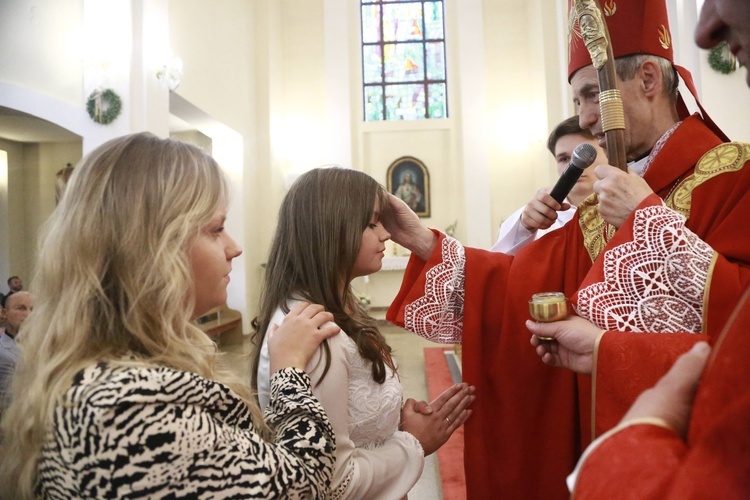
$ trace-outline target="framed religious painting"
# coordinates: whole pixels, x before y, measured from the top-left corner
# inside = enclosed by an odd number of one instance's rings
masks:
[[[397,159],[387,168],[387,190],[404,201],[419,217],[430,217],[430,204],[429,173],[425,164],[416,158],[409,156],[404,156]]]

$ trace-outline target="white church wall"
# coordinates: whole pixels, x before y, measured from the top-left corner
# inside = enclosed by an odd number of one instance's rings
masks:
[[[366,171],[385,184],[386,167],[399,155],[414,155],[430,168],[432,213],[426,224],[443,229],[457,220],[456,237],[477,247],[491,244],[503,219],[528,200],[539,187],[554,183],[555,174],[545,143],[549,128],[572,113],[564,60],[567,42],[564,7],[541,0],[446,0],[447,55],[451,117],[445,120],[391,124],[367,124],[362,121],[358,4],[349,0],[168,0],[169,47],[184,63],[184,78],[176,93],[243,136],[241,203],[235,198],[233,208],[241,207],[245,249],[246,309],[251,316],[256,308],[262,271],[279,204],[289,179],[314,166],[335,162]],[[0,6],[0,43],[13,49],[0,52],[0,106],[11,88],[44,97],[63,109],[71,130],[90,138],[85,110],[84,2],[45,0],[31,5],[22,0],[4,0]],[[698,54],[699,70],[693,70],[706,108],[732,138],[750,139],[743,112],[750,103],[744,80],[744,69],[725,77],[707,67],[704,54]],[[391,271],[380,288],[375,275],[376,305],[387,305],[394,295],[400,273]],[[689,19],[676,27],[682,54],[686,36],[693,30]],[[149,127],[148,112],[134,118],[133,125]],[[694,7],[694,0],[669,0],[680,9]],[[134,0],[137,14],[150,15],[141,0]],[[138,78],[150,78],[143,56]],[[482,187],[473,199],[472,185]],[[137,90],[134,97],[149,103]]]

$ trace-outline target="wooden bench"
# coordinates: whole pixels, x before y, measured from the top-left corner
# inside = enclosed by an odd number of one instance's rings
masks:
[[[196,319],[196,323],[202,330],[218,344],[238,344],[243,342],[244,338],[242,330],[242,317],[240,312],[229,308],[225,304],[209,311],[205,314]]]

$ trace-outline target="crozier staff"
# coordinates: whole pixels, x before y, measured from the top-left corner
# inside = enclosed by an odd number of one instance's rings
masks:
[[[745,146],[724,142],[723,137],[702,115],[683,115],[677,83],[684,71],[675,68],[666,5],[663,0],[617,1],[617,11],[605,18],[613,46],[618,83],[625,106],[625,139],[630,172],[607,165],[596,166],[598,203],[579,209],[578,224],[569,224],[528,245],[513,257],[470,248],[439,232],[427,229],[396,197],[390,198],[394,216],[384,221],[394,241],[413,252],[399,293],[386,317],[429,339],[448,343],[463,342],[464,380],[477,386],[477,397],[465,435],[465,465],[469,498],[483,498],[500,490],[518,498],[569,498],[565,479],[595,431],[600,433],[616,425],[638,393],[661,375],[677,356],[695,343],[721,331],[750,279],[750,232],[738,231],[750,213],[750,169],[743,168],[748,160]],[[558,291],[571,298],[578,314],[569,320],[591,324],[595,333],[606,331],[595,345],[597,388],[606,377],[613,390],[592,394],[591,377],[545,366],[538,359],[525,331],[530,297],[543,291]],[[606,144],[600,113],[598,78],[589,55],[575,30],[571,30],[569,75],[581,125]],[[641,378],[629,377],[623,366],[634,366]],[[607,225],[618,229],[608,240],[602,232]],[[676,273],[673,264],[692,273]]]

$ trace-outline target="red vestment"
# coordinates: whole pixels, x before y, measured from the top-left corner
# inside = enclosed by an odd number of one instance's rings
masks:
[[[705,369],[694,403],[686,442],[671,430],[649,424],[636,424],[620,429],[602,441],[584,461],[579,473],[574,493],[574,498],[606,498],[661,499],[708,498],[737,499],[750,497],[750,390],[747,385],[750,378],[750,313],[749,290],[738,307],[726,330],[718,339]]]
[[[528,300],[538,292],[561,291],[568,297],[574,297],[581,284],[594,285],[604,276],[605,257],[610,250],[632,238],[634,215],[629,218],[592,265],[580,226],[571,223],[528,245],[514,257],[477,249],[465,248],[443,234],[427,262],[412,256],[399,292],[386,318],[435,341],[462,342],[464,380],[477,386],[477,395],[465,434],[465,465],[468,498],[568,498],[565,480],[591,437],[591,377],[578,375],[564,369],[545,367],[529,344],[530,334],[524,324],[528,317]],[[739,169],[711,177],[692,189],[692,207],[685,228],[707,244],[701,249],[722,254],[707,274],[712,289],[706,307],[709,329],[721,326],[740,294],[732,295],[732,290],[749,282],[742,263],[750,263],[750,232],[737,232],[750,214],[750,201],[738,195],[750,189],[750,169]],[[722,142],[695,116],[680,125],[655,158],[643,177],[661,198],[667,198],[680,182],[688,178],[701,155]],[[629,367],[639,376],[650,367],[639,362]],[[640,209],[660,204],[658,196],[647,198]],[[599,379],[609,362],[599,358],[597,367]],[[675,353],[665,353],[671,364]]]

